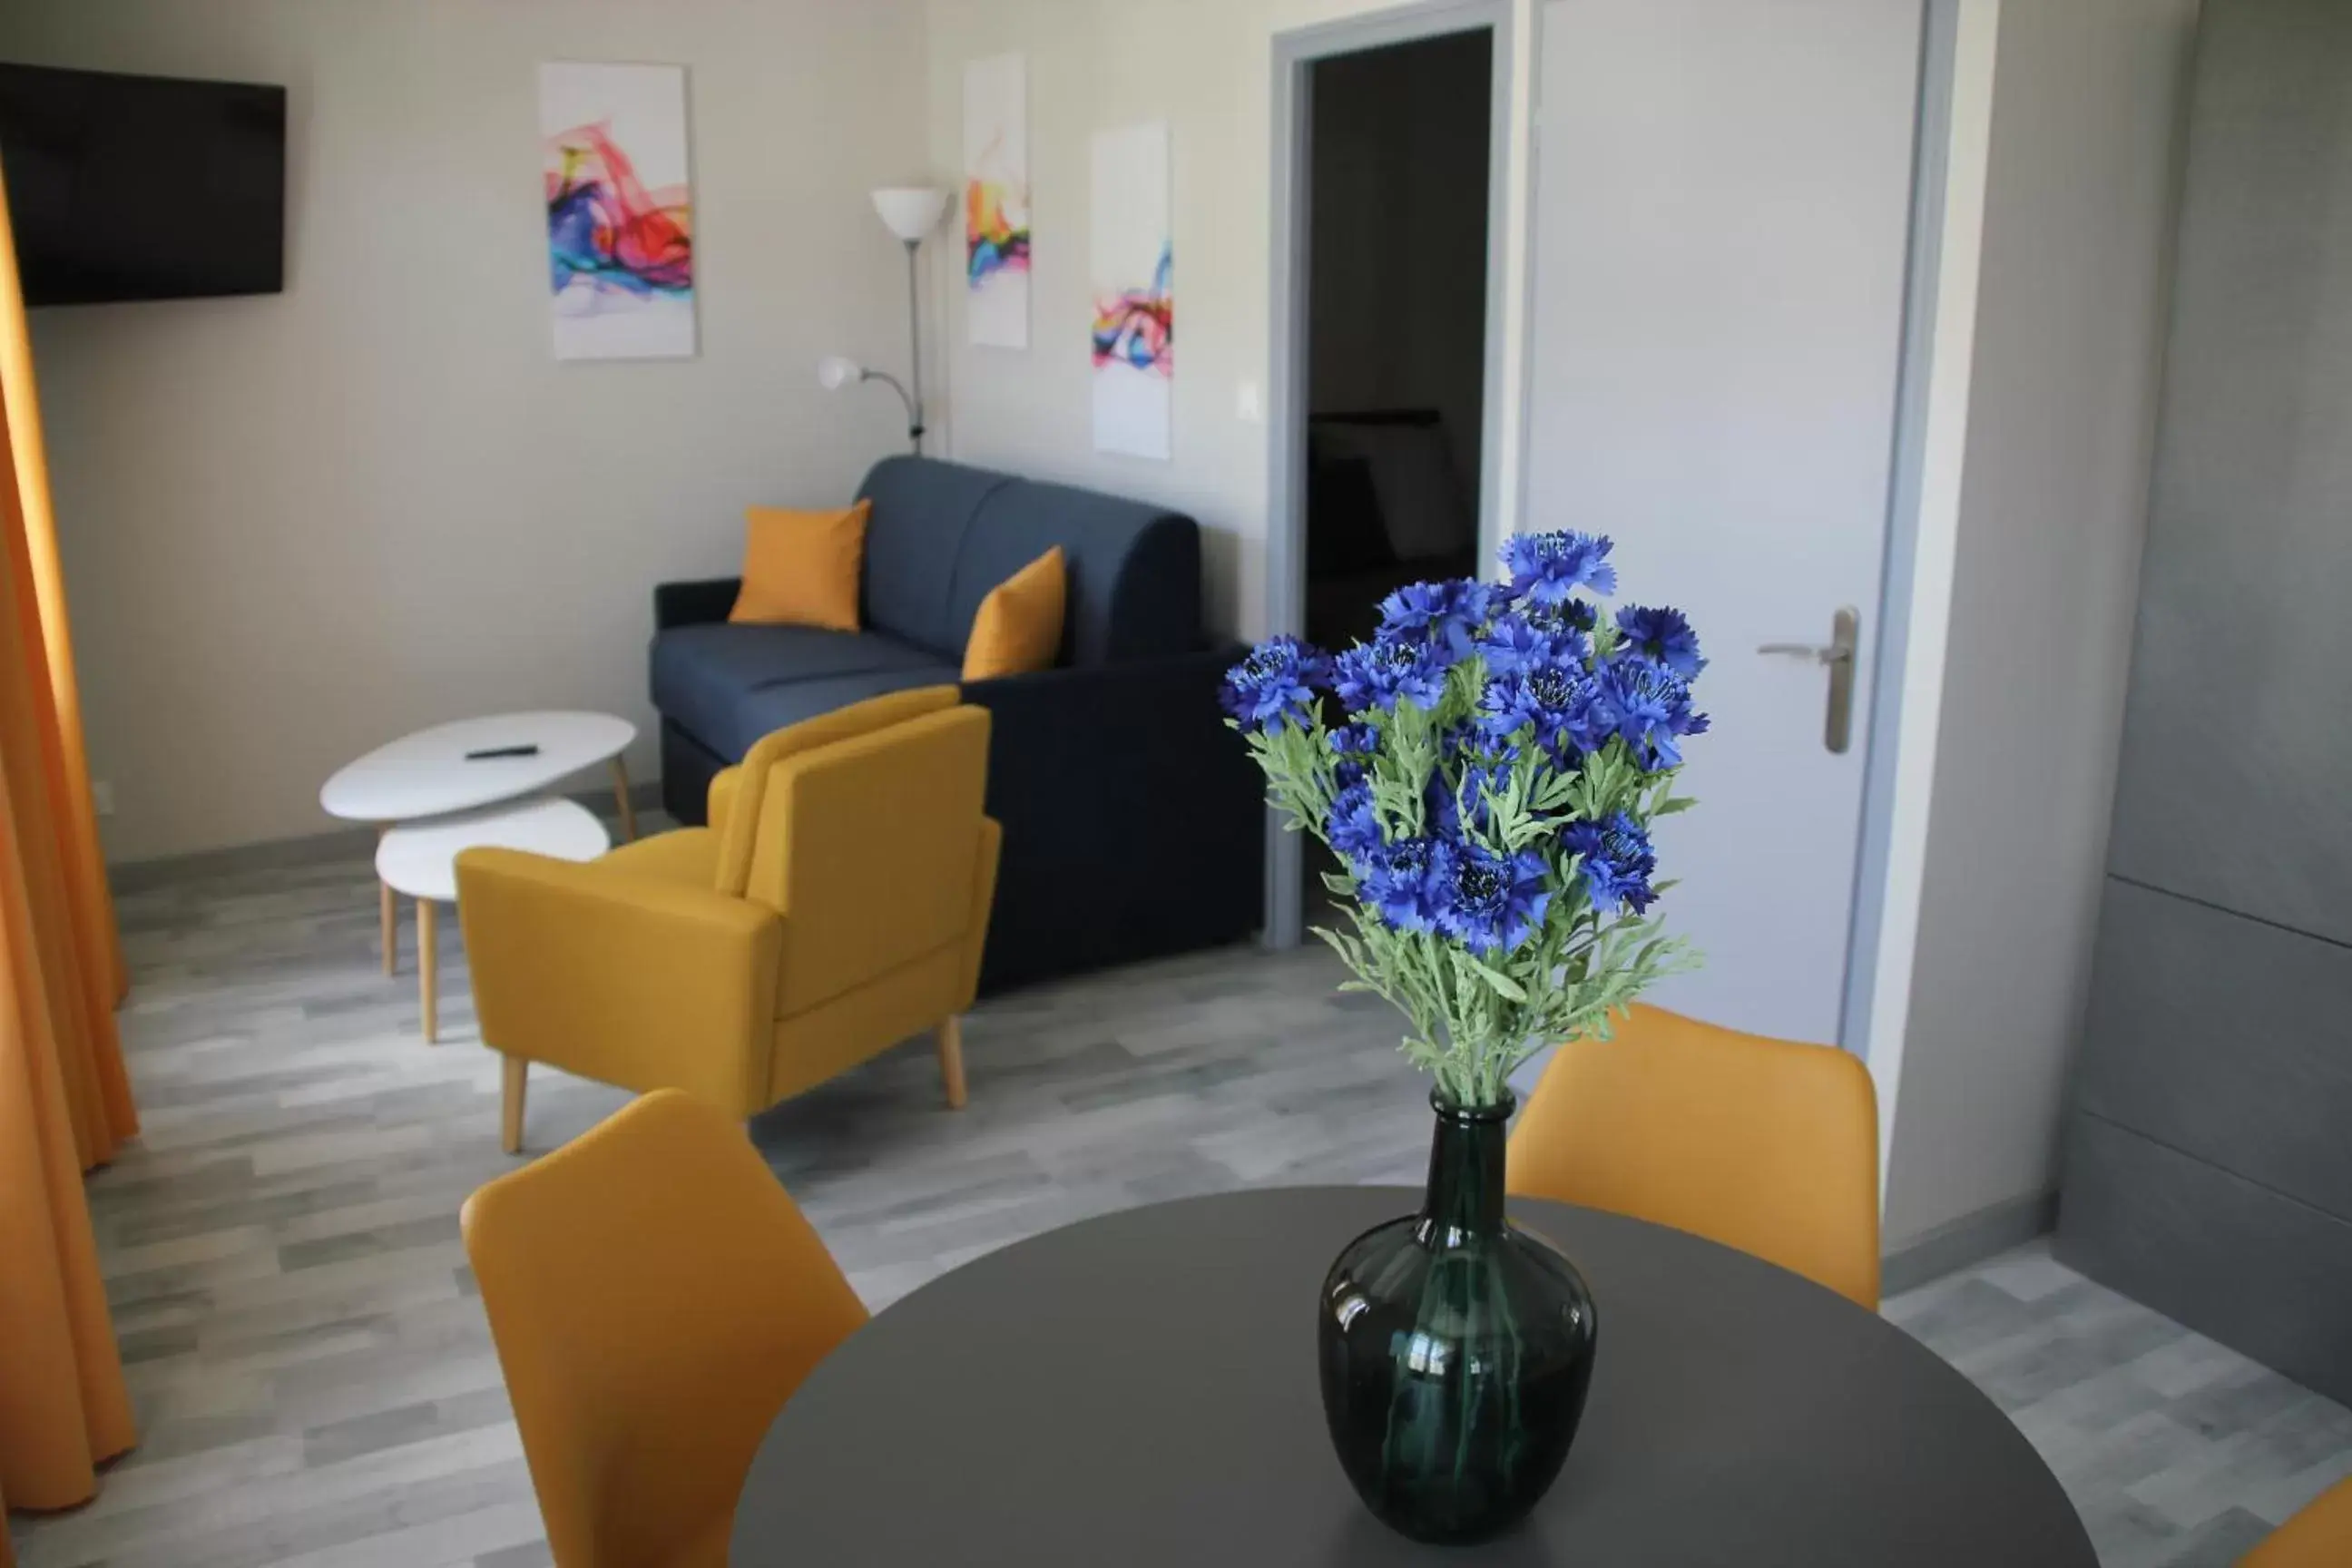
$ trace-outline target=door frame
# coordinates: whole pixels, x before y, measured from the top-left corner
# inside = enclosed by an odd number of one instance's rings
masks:
[[[1478,529],[1480,558],[1490,561],[1503,536],[1507,495],[1515,503],[1523,484],[1520,463],[1506,460],[1503,434],[1525,406],[1526,376],[1508,374],[1509,322],[1514,314],[1510,266],[1516,251],[1508,224],[1526,208],[1526,172],[1512,168],[1512,140],[1520,121],[1513,94],[1520,55],[1517,11],[1528,0],[1412,0],[1406,4],[1276,34],[1272,40],[1272,148],[1265,604],[1265,635],[1303,635],[1305,613],[1306,369],[1308,320],[1312,67],[1323,58],[1480,29],[1491,33],[1486,280]],[[1296,947],[1302,939],[1304,858],[1299,838],[1269,809],[1265,825],[1264,943],[1272,948]]]
[[[1860,826],[1837,1045],[1872,1066],[1882,1100],[1882,1197],[1901,1040],[1875,1041],[1873,1027],[1902,799],[1900,759],[1906,674],[1913,656],[1913,609],[1922,586],[1949,601],[1951,563],[1947,558],[1924,579],[1919,549],[1946,220],[1952,194],[1950,159],[1961,0],[1924,0],[1913,163],[1913,184],[1892,455]],[[1934,648],[1916,650],[1941,664],[1940,618]],[[1958,388],[1963,418],[1968,389]]]

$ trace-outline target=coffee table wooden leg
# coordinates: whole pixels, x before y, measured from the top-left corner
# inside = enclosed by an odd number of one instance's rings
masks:
[[[611,764],[614,781],[619,816],[625,842],[633,842],[637,838],[637,833],[628,779],[623,758],[615,754]]]
[[[397,925],[395,895],[389,883],[380,883],[380,921],[383,973],[388,976],[395,974],[397,968]]]
[[[521,1152],[528,1068],[528,1059],[509,1054],[502,1058],[501,1146],[505,1153],[513,1154]]]
[[[419,899],[417,903],[420,989],[422,1030],[427,1043],[437,1043],[437,973],[436,910],[433,900]]]

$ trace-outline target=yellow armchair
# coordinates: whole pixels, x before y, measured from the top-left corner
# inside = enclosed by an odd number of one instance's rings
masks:
[[[936,1030],[949,1104],[965,1100],[959,1016],[972,1003],[992,900],[1001,832],[982,812],[990,715],[941,686],[890,694],[774,732],[710,785],[710,826],[654,836],[582,866],[507,849],[470,849],[457,858],[458,906],[483,1042],[504,1057],[503,1147],[520,1151],[528,1063],[536,1061],[637,1091],[680,1088],[740,1120],[817,1084],[924,1029]]]

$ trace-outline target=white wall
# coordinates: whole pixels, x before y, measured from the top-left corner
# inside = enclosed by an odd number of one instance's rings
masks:
[[[1268,376],[1272,41],[1279,32],[1390,7],[1379,0],[929,0],[931,155],[935,174],[953,180],[961,167],[961,69],[964,61],[1013,49],[1027,54],[1034,239],[1031,347],[1023,353],[965,344],[951,244],[940,247],[932,296],[947,311],[942,419],[953,457],[1181,506],[1203,524],[1209,615],[1216,627],[1255,637],[1264,628],[1267,426],[1236,416],[1244,384],[1264,390]],[[1097,130],[1164,118],[1171,122],[1176,334],[1173,461],[1164,464],[1093,453],[1090,437],[1087,222],[1090,135]],[[1499,237],[1508,261],[1504,385],[1519,385],[1524,209],[1528,79],[1523,48],[1516,75],[1508,180],[1515,197]],[[1505,473],[1516,473],[1517,396],[1500,411]],[[1515,28],[1526,37],[1528,0],[1514,0]],[[1511,487],[1505,488],[1503,529],[1512,527]]]
[[[1895,1098],[1885,1226],[1890,1250],[2002,1205],[2036,1199],[2049,1189],[2066,1072],[2081,1024],[2105,848],[2138,576],[2177,187],[2177,150],[2197,0],[2074,0],[2000,6],[1964,457],[1959,469],[1939,700],[1923,716],[1934,727],[1933,772]]]
[[[632,770],[653,776],[644,657],[655,582],[732,571],[744,504],[844,498],[869,462],[903,440],[893,399],[817,390],[813,366],[828,351],[904,363],[904,273],[865,193],[924,167],[925,88],[919,0],[16,0],[0,8],[0,55],[32,62],[280,82],[290,89],[289,290],[276,297],[39,311],[34,331],[95,774],[113,784],[118,813],[101,826],[111,859],[133,859],[323,831],[316,788],[341,761],[417,724],[511,706],[591,706],[627,713],[644,728]],[[691,362],[557,365],[549,355],[534,68],[549,58],[662,61],[688,66],[703,352]]]

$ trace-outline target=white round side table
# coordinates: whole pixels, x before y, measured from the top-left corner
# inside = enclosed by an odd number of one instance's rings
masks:
[[[391,828],[381,838],[374,864],[388,901],[394,892],[416,900],[422,1030],[426,1042],[437,1041],[436,904],[456,902],[455,859],[463,849],[502,847],[575,861],[589,861],[604,853],[611,844],[604,826],[594,815],[574,802],[554,796],[500,805]]]
[[[635,725],[615,715],[580,710],[538,710],[473,718],[430,727],[390,742],[338,770],[320,789],[320,805],[332,816],[384,826],[455,813],[540,794],[568,775],[609,761],[625,839],[635,838],[635,826],[623,753],[635,737]],[[387,882],[379,890],[383,970],[388,976],[396,970],[396,915],[394,890]]]

